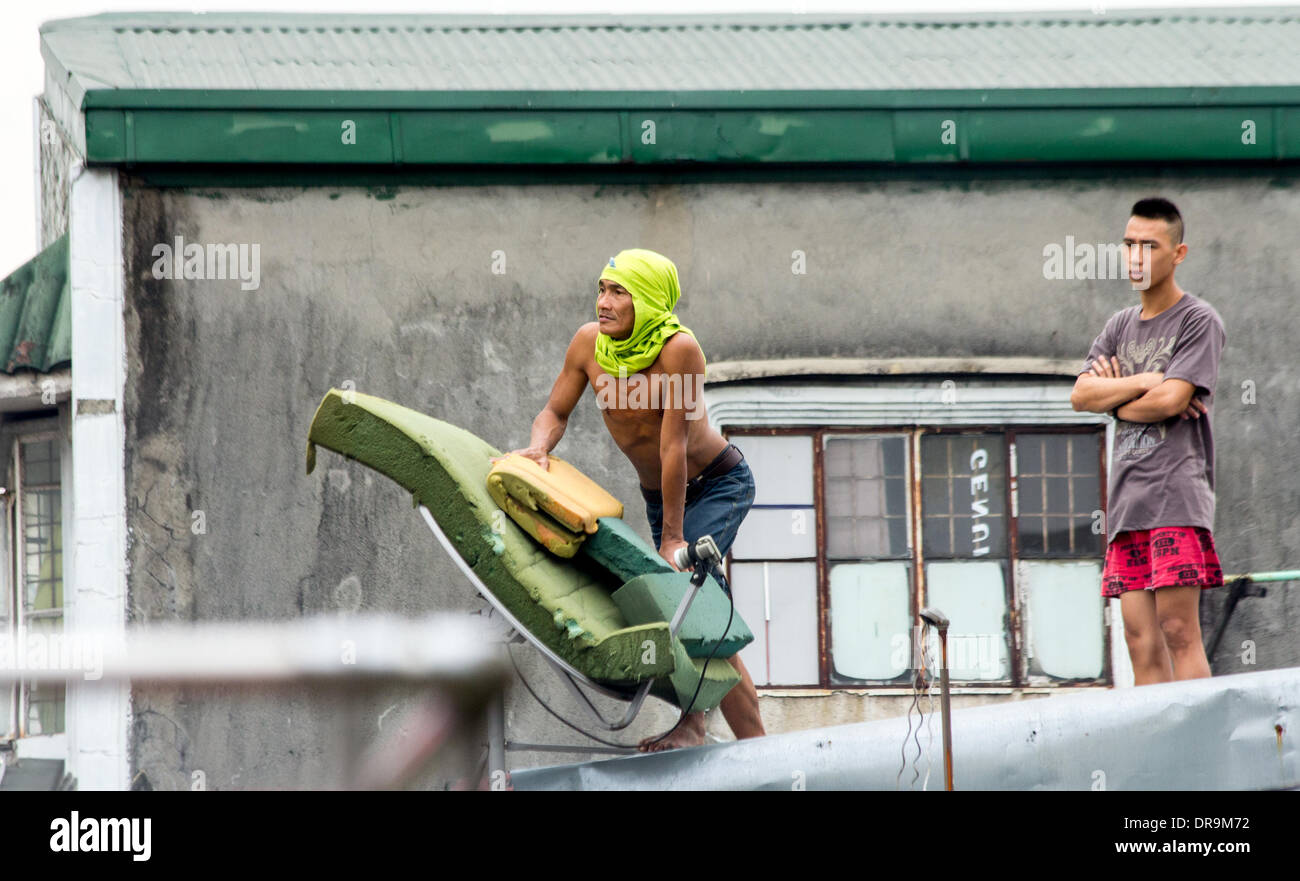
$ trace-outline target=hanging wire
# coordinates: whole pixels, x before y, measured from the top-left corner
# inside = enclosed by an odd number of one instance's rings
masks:
[[[931,747],[933,742],[932,727],[929,723],[933,715],[933,697],[934,677],[932,673],[933,665],[928,648],[929,623],[925,622],[920,630],[920,644],[916,647],[919,666],[914,668],[911,683],[912,699],[907,712],[907,729],[900,752],[901,762],[896,779],[896,790],[901,788],[901,777],[908,764],[907,753],[909,739],[915,745],[916,753],[912,761],[914,774],[908,789],[915,789],[916,782],[920,779],[919,762],[923,749],[918,738],[923,724],[930,732]],[[920,701],[923,688],[929,693],[929,711],[921,710]],[[917,727],[913,730],[911,717],[914,710],[918,715]],[[927,763],[931,759],[927,751]],[[928,781],[929,772],[927,768],[926,780]]]
[[[911,736],[912,728],[911,716],[913,711],[919,709],[919,695],[916,690],[915,668],[909,668],[913,674],[910,681],[912,688],[912,700],[908,708],[906,716],[907,722],[907,730],[900,749],[900,766],[896,776],[896,791],[901,789],[901,777],[906,767],[907,761],[906,756],[907,742]],[[912,633],[915,640],[915,628]],[[914,643],[912,647],[914,651],[916,647]]]
[[[922,645],[921,662],[914,684],[914,701],[917,705],[920,713],[917,727],[913,734],[913,741],[916,751],[912,761],[913,769],[913,777],[908,789],[914,789],[920,777],[919,763],[923,751],[919,737],[922,725],[929,717],[925,712],[920,710],[919,704],[922,691],[930,677],[930,659],[925,647],[928,643],[929,623],[927,622],[921,632]]]
[[[928,781],[930,777],[933,765],[933,746],[934,742],[933,723],[935,712],[935,689],[938,678],[933,671],[939,666],[933,654],[933,649],[927,639],[926,646],[927,663],[926,667],[930,672],[927,691],[928,697],[928,712],[926,716],[927,739],[925,780],[922,785],[922,791],[928,791]]]
[[[906,754],[907,744],[912,732],[912,728],[911,715],[913,711],[918,709],[919,698],[919,694],[915,689],[915,679],[913,679],[913,691],[912,700],[907,712],[907,730],[900,751],[900,766],[896,776],[896,790],[901,789],[901,777],[903,772],[906,768],[907,762]]]

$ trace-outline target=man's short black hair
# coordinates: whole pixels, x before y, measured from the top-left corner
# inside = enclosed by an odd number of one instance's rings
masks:
[[[1185,229],[1183,218],[1177,207],[1170,201],[1161,197],[1148,197],[1138,201],[1132,206],[1131,215],[1148,219],[1157,219],[1164,220],[1169,226],[1171,243],[1176,247],[1183,242]]]

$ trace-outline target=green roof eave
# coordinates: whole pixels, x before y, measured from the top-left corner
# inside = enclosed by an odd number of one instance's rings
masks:
[[[85,156],[95,164],[443,165],[671,165],[685,163],[978,163],[1284,161],[1300,159],[1300,87],[1218,89],[953,91],[949,92],[738,92],[734,93],[612,92],[89,92],[85,104]]]

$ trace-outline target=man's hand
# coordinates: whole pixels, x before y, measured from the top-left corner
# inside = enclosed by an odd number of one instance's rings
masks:
[[[512,451],[508,455],[515,454],[523,456],[532,460],[538,464],[544,470],[549,470],[549,462],[548,451],[540,447],[530,447]],[[499,461],[505,457],[503,456],[490,459],[492,463]]]
[[[1095,359],[1086,372],[1079,376],[1071,393],[1071,405],[1075,411],[1106,413],[1142,396],[1160,386],[1164,379],[1163,373],[1147,372],[1123,377],[1118,358],[1112,355]]]
[[[677,566],[674,559],[675,552],[680,548],[687,547],[688,543],[683,540],[663,540],[659,548],[659,554],[664,559],[675,569],[681,571]]]
[[[1117,357],[1112,356],[1108,359],[1103,357],[1095,360],[1089,370],[1093,375],[1104,378],[1121,378],[1121,368]],[[1163,382],[1164,377],[1162,372],[1144,372],[1133,376],[1142,382],[1144,392],[1155,388]]]
[[[1120,366],[1117,357],[1112,356],[1109,358],[1104,357],[1094,360],[1090,368],[1090,372],[1094,375],[1106,378],[1116,378],[1120,376]]]
[[[1208,412],[1207,408],[1201,400],[1197,397],[1193,397],[1187,409],[1180,414],[1182,420],[1193,419],[1198,419],[1203,414]]]

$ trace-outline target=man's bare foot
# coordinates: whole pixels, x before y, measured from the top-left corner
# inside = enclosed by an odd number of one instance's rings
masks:
[[[643,739],[639,745],[640,752],[654,752],[686,747],[703,745],[705,741],[705,714],[701,712],[693,712],[686,716],[672,733],[663,739],[656,742],[654,737]]]

